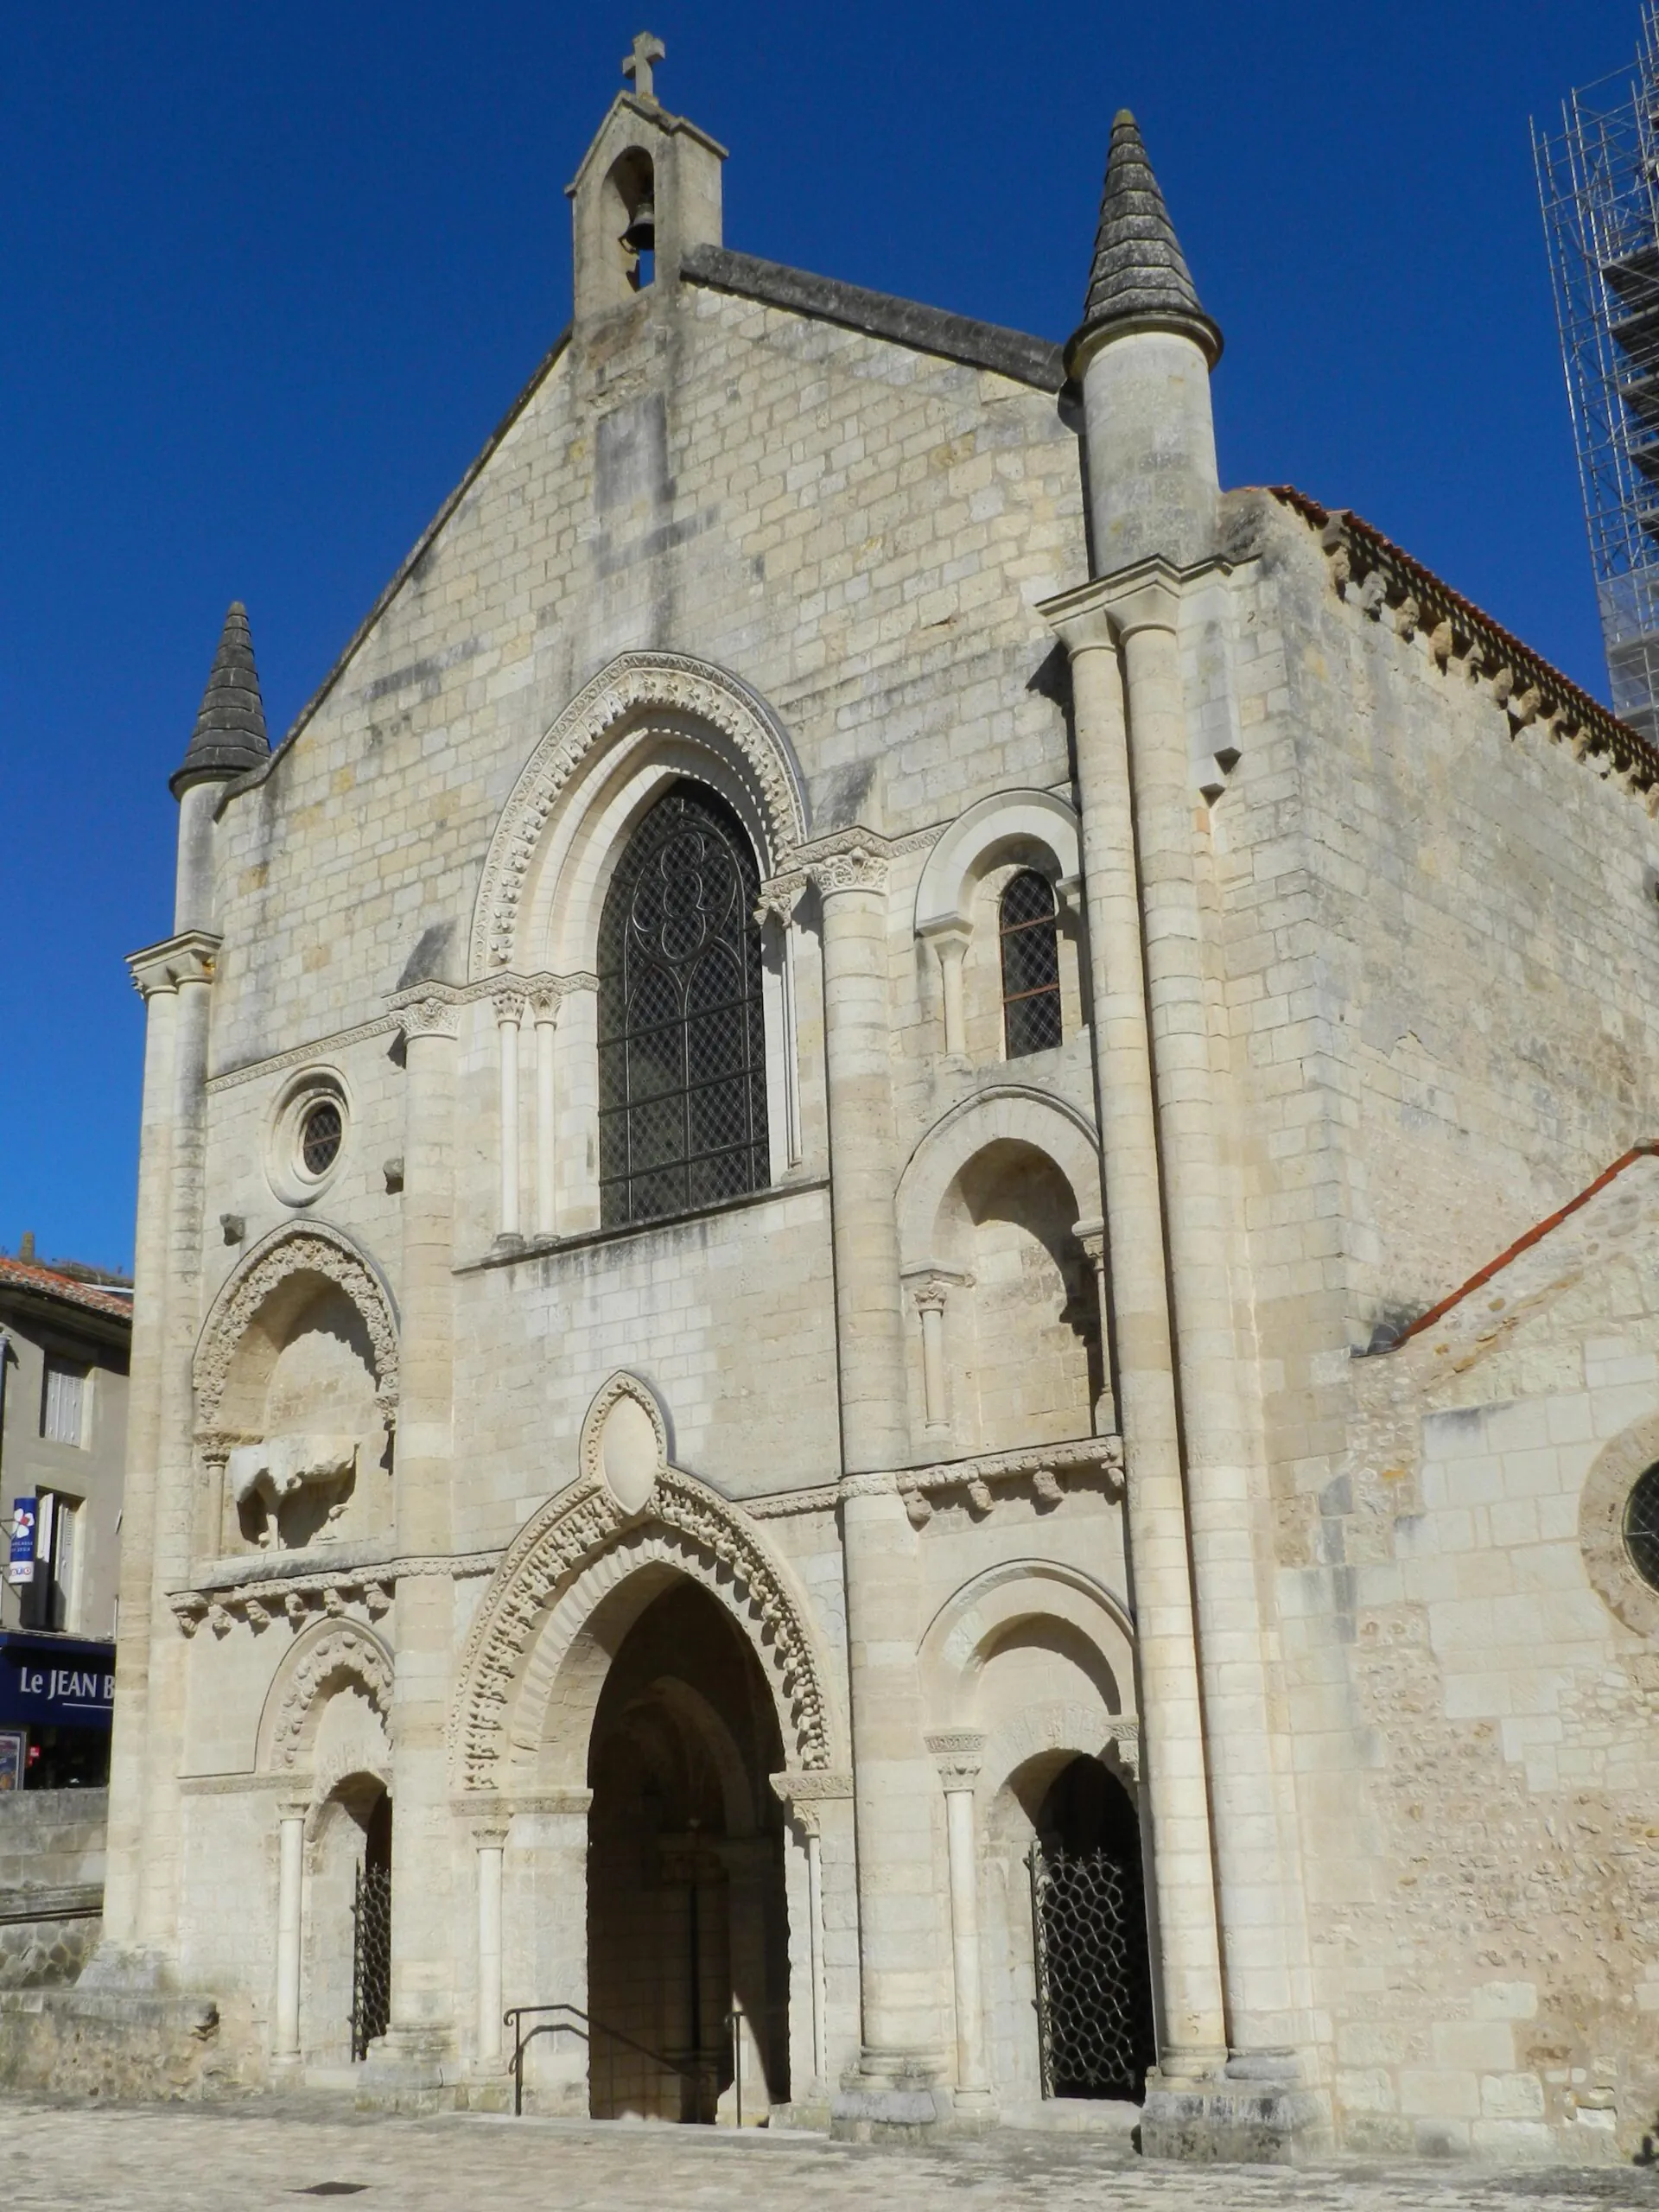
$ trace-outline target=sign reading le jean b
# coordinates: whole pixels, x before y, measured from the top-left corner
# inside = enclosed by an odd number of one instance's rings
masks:
[[[10,1635],[0,1637],[0,1723],[52,1724],[72,1728],[108,1728],[114,1694],[113,1646],[56,1638],[27,1639]]]

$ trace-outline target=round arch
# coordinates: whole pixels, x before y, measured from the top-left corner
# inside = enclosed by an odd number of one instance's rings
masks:
[[[549,1777],[536,1769],[556,1700],[564,1720],[556,1752],[571,1765],[559,1778],[579,1786],[589,1727],[611,1656],[632,1621],[675,1575],[696,1583],[710,1593],[745,1633],[772,1690],[783,1739],[792,1764],[807,1770],[830,1769],[838,1734],[804,1603],[741,1514],[694,1477],[666,1465],[637,1512],[623,1505],[601,1471],[590,1471],[532,1516],[502,1560],[485,1596],[463,1659],[450,1738],[456,1783],[464,1793],[505,1793]]]
[[[469,973],[475,981],[504,972],[574,971],[588,963],[607,858],[664,781],[676,774],[702,779],[730,804],[752,836],[763,876],[779,873],[808,832],[804,784],[789,741],[775,715],[747,685],[715,664],[679,654],[635,651],[613,658],[569,703],[537,747],[503,809],[489,846],[474,911]]]
[[[1020,1086],[1001,1086],[985,1090],[951,1110],[923,1137],[903,1169],[896,1198],[902,1268],[907,1271],[925,1267],[937,1257],[931,1249],[942,1205],[955,1179],[976,1154],[993,1142],[1010,1141],[1027,1145],[1047,1158],[1065,1179],[1075,1204],[1077,1222],[1098,1224],[1101,1209],[1099,1154],[1092,1131],[1070,1108],[1046,1094]]]
[[[392,1654],[380,1636],[365,1624],[350,1619],[323,1619],[304,1630],[283,1656],[268,1690],[258,1727],[256,1770],[263,1773],[309,1775],[317,1734],[325,1707],[336,1692],[349,1688],[362,1693],[385,1730],[389,1726],[395,1669]],[[333,1785],[326,1774],[318,1773],[316,1796],[325,1797]],[[356,1771],[360,1761],[354,1759],[346,1771]]]
[[[376,1399],[390,1427],[395,1418],[398,1391],[398,1322],[392,1296],[378,1271],[351,1238],[325,1224],[309,1222],[278,1227],[252,1248],[221,1287],[200,1332],[193,1363],[196,1430],[202,1436],[222,1427],[226,1397],[238,1351],[257,1321],[282,1321],[286,1301],[300,1302],[325,1283],[343,1292],[361,1315],[374,1354]]]
[[[974,886],[992,866],[1015,855],[1038,857],[1057,882],[1077,878],[1081,867],[1077,819],[1072,808],[1055,795],[1035,788],[995,793],[969,808],[942,834],[930,851],[917,888],[914,927],[918,935],[955,925],[969,926]]]
[[[1089,1723],[1098,1734],[1103,1713],[1115,1721],[1135,1709],[1134,1628],[1126,1604],[1092,1577],[1064,1562],[1029,1557],[999,1562],[962,1585],[937,1611],[919,1641],[918,1664],[930,1726],[941,1729],[972,1726],[974,1692],[987,1660],[1008,1632],[1028,1622],[1054,1622],[1096,1654],[1107,1679],[1099,1685],[1100,1705]],[[1098,1750],[1098,1742],[1081,1748]]]

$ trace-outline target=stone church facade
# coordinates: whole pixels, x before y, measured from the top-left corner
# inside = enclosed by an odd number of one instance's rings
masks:
[[[721,148],[657,99],[648,40],[575,179],[575,320],[277,752],[268,750],[245,618],[234,609],[182,768],[175,933],[132,961],[148,1012],[129,1484],[105,1944],[73,2001],[183,2021],[227,2078],[341,2080],[389,2102],[503,2098],[520,2005],[530,2107],[721,2120],[828,2118],[842,2134],[1041,2120],[1052,2100],[1138,2101],[1148,2152],[1279,2157],[1326,2145],[1592,2158],[1633,2149],[1659,2103],[1659,1165],[1655,1162],[1659,754],[1374,530],[1287,491],[1218,488],[1209,389],[1222,338],[1200,308],[1132,120],[1116,122],[1083,327],[1060,348],[745,257],[721,237]]]

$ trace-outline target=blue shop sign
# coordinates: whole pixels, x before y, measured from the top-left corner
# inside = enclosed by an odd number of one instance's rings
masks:
[[[20,1724],[104,1730],[110,1728],[114,1692],[115,1646],[111,1643],[0,1633],[0,1726]]]

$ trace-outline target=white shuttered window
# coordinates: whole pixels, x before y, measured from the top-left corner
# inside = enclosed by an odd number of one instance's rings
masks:
[[[45,1439],[77,1446],[84,1446],[89,1370],[82,1364],[49,1358],[46,1366],[41,1432]]]

